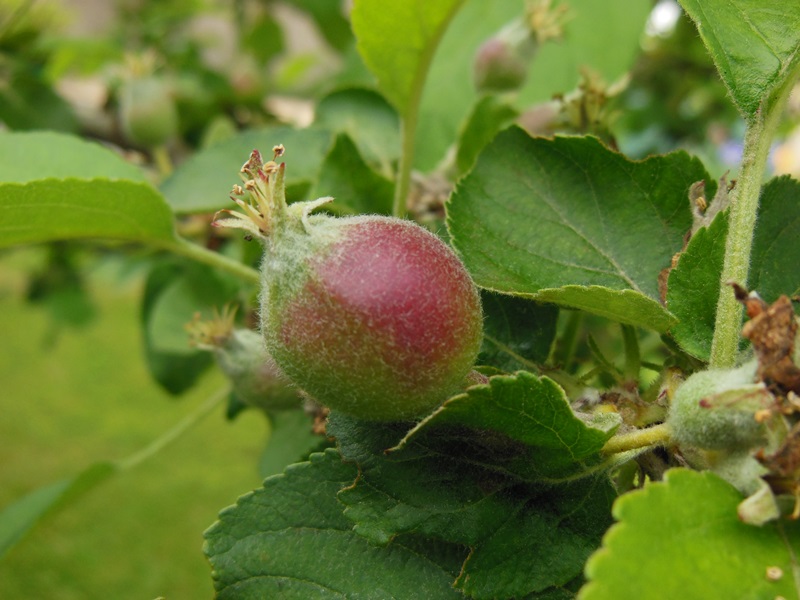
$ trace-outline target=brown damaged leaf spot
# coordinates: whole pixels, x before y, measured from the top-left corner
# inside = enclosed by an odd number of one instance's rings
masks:
[[[697,182],[690,187],[689,196],[693,217],[692,236],[701,228],[710,226],[717,214],[727,209],[730,204],[730,193],[735,186],[736,180],[727,181],[727,174],[721,177],[718,181],[717,191],[710,202],[705,195],[705,181]]]
[[[677,265],[691,238],[691,232],[688,232],[684,237],[682,248],[681,250],[673,255],[670,266],[663,269],[660,272],[658,276],[658,286],[660,301],[665,307],[667,303],[668,283],[669,276],[671,272]]]
[[[681,256],[686,249],[692,237],[700,228],[709,226],[718,213],[726,209],[730,203],[730,193],[735,186],[736,180],[729,182],[724,174],[718,181],[718,187],[713,199],[709,202],[706,196],[706,182],[702,180],[694,183],[689,187],[688,198],[693,218],[692,228],[685,234],[681,250],[673,255],[670,266],[663,269],[658,276],[658,287],[661,303],[666,306],[668,280],[670,273],[677,265]]]
[[[774,392],[785,397],[790,391],[800,395],[800,367],[793,362],[793,357],[798,327],[791,301],[785,294],[769,306],[755,294],[749,293],[740,286],[733,284],[735,296],[744,306],[750,319],[742,328],[742,335],[751,341],[758,361],[758,375]]]
[[[705,196],[705,192],[706,182],[702,180],[697,182],[696,182],[690,186],[689,197],[695,219],[702,217],[708,208],[708,202]]]

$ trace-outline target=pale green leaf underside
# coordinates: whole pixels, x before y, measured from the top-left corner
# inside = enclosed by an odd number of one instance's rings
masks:
[[[62,133],[38,132],[9,132],[0,134],[0,183],[22,183],[49,178],[77,178],[88,179],[92,178],[123,179],[140,182],[146,181],[144,173],[137,167],[123,160],[120,156],[98,144]]]
[[[800,548],[800,528],[797,523],[784,522],[757,527],[742,523],[737,517],[737,505],[743,498],[731,485],[713,474],[680,469],[668,472],[663,482],[650,484],[643,489],[621,496],[614,505],[614,515],[618,522],[605,535],[603,545],[588,561],[585,572],[589,581],[579,595],[580,600],[674,600],[707,600],[711,598],[746,598],[751,600],[798,599],[798,585],[792,572],[798,569],[796,557]],[[783,575],[775,582],[766,576],[768,567],[778,567]]]
[[[625,323],[665,331],[675,320],[659,303],[658,276],[681,246],[684,234],[692,224],[687,194],[691,183],[708,178],[700,162],[681,152],[633,162],[589,137],[532,138],[520,129],[512,128],[501,133],[481,154],[473,170],[462,180],[447,204],[448,225],[454,244],[479,287],[582,309]]]
[[[70,501],[75,499],[116,472],[117,468],[109,463],[96,463],[75,476],[37,489],[0,510],[0,558],[6,553],[29,531],[42,519]]]
[[[96,238],[159,243],[168,243],[175,239],[172,213],[160,194],[148,184],[122,180],[94,179],[43,179],[22,184],[12,183],[0,184],[0,247],[79,238]]]
[[[757,111],[762,100],[793,77],[800,63],[800,3],[794,0],[681,0],[682,5],[696,23],[699,32],[709,50],[722,77],[740,111],[748,117]]]
[[[660,332],[665,332],[678,320],[658,302],[652,298],[634,290],[616,290],[600,286],[584,286],[568,285],[557,289],[542,289],[534,296],[538,300],[567,307],[580,309],[625,324],[647,328]]]
[[[377,78],[380,89],[401,114],[406,114],[418,100],[433,53],[448,23],[464,0],[356,0],[351,15],[353,29],[357,39],[357,47],[365,63]]]

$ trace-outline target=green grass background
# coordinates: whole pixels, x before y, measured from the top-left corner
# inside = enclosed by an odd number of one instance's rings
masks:
[[[177,399],[166,394],[150,378],[145,368],[139,322],[139,298],[143,281],[141,273],[122,276],[119,261],[90,262],[88,290],[97,311],[94,319],[84,327],[56,327],[47,308],[24,301],[29,272],[43,263],[42,248],[0,252],[0,509],[38,487],[75,474],[97,460],[122,459],[143,448],[225,384],[218,372],[211,373],[194,389]],[[111,478],[73,504],[45,520],[0,561],[0,599],[76,600],[81,599],[195,599],[213,597],[210,569],[202,552],[202,531],[215,521],[218,511],[261,483],[256,465],[268,431],[262,416],[249,410],[232,423],[225,421],[222,406],[179,439],[140,465]]]

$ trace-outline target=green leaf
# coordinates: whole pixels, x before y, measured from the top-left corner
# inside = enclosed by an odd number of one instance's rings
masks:
[[[51,178],[64,179],[68,178],[91,179],[97,178],[114,179],[124,179],[137,182],[146,182],[145,175],[139,168],[123,160],[119,155],[96,143],[86,141],[74,136],[52,132],[14,132],[12,133],[0,133],[0,155],[3,159],[0,163],[0,182],[15,183],[24,183]]]
[[[758,527],[742,523],[737,516],[737,505],[743,498],[732,486],[713,474],[677,469],[668,472],[663,482],[650,484],[643,488],[620,497],[614,505],[614,516],[618,521],[605,536],[603,547],[591,557],[586,566],[587,584],[578,596],[582,600],[654,600],[726,598],[741,598],[771,600],[779,597],[796,600],[800,597],[795,579],[797,554],[800,550],[800,526],[796,523],[773,523]],[[769,567],[778,567],[782,574],[775,582],[766,574]]]
[[[471,463],[466,456],[448,456],[424,445],[387,454],[386,450],[397,444],[407,428],[399,424],[380,424],[358,420],[332,411],[326,432],[335,438],[344,459],[358,464],[361,475],[354,485],[342,490],[338,498],[348,507],[344,514],[356,523],[354,530],[374,543],[384,545],[390,542],[396,535],[410,533],[420,534],[459,544],[473,545],[494,531],[526,503],[525,495],[511,495],[518,485],[515,481],[501,477]],[[468,434],[463,434],[460,446],[473,457],[478,449]]]
[[[526,299],[483,291],[481,296],[484,313],[484,342],[477,364],[494,366],[509,373],[527,367],[526,363],[544,363],[548,358],[552,344],[555,338],[558,310],[555,306],[536,303]]]
[[[285,146],[287,194],[290,201],[303,199],[316,176],[331,141],[330,132],[315,129],[295,130],[287,126],[248,131],[213,145],[195,154],[177,169],[161,186],[161,190],[172,208],[178,213],[212,212],[221,208],[234,208],[230,195],[232,186],[240,182],[239,175],[241,167],[247,160],[253,149],[259,149],[267,159],[271,158],[272,148],[280,143]]]
[[[391,173],[392,165],[399,157],[400,142],[399,129],[399,118],[394,108],[377,92],[362,88],[346,88],[335,91],[321,99],[315,108],[315,126],[336,133],[346,133],[355,143],[361,156],[368,162],[380,165],[383,173]]]
[[[51,82],[58,81],[70,75],[91,76],[98,73],[106,65],[112,63],[119,63],[125,60],[125,51],[113,37],[68,37],[60,36],[56,39],[50,40],[47,45],[48,57],[43,74]]]
[[[353,38],[348,20],[345,16],[342,5],[335,2],[320,2],[316,0],[290,0],[290,3],[308,12],[319,28],[320,33],[325,37],[326,41],[336,49],[342,51],[348,48],[352,44]]]
[[[800,67],[800,4],[783,0],[681,0],[681,4],[696,24],[701,37],[706,45],[738,109],[747,117],[767,108],[761,105],[762,101],[794,80]]]
[[[467,120],[478,99],[473,80],[473,59],[481,43],[511,20],[520,15],[524,9],[523,1],[487,2],[480,0],[466,0],[448,27],[435,54],[421,99],[418,131],[425,133],[417,136],[414,153],[416,168],[428,172],[441,162],[448,149],[458,138],[461,127]]]
[[[601,76],[604,81],[610,84],[620,79],[632,68],[641,48],[641,37],[652,6],[646,3],[630,2],[626,0],[613,0],[606,2],[596,2],[592,0],[571,0],[563,40],[543,45],[533,63],[526,85],[520,92],[520,101],[525,105],[549,100],[556,94],[571,91],[577,87],[581,71],[587,68]]]
[[[279,23],[269,13],[266,12],[253,19],[247,19],[242,32],[241,47],[263,65],[283,51],[285,47],[283,32]]]
[[[541,593],[529,596],[527,597],[531,600],[574,600],[577,592],[584,580],[580,577],[563,587],[559,587],[551,588]]]
[[[0,184],[0,247],[49,241],[82,238],[111,239],[152,243],[158,245],[167,245],[175,239],[172,213],[160,194],[148,184],[122,180],[90,179],[44,179],[22,184],[14,183]]]
[[[45,517],[75,500],[118,471],[118,467],[112,463],[100,462],[92,465],[75,476],[40,488],[31,492],[0,511],[0,558],[5,554]]]
[[[189,345],[189,336],[183,325],[191,321],[195,312],[199,312],[209,319],[215,306],[219,309],[234,298],[242,284],[205,265],[168,260],[159,262],[148,275],[144,292],[141,317],[147,365],[153,378],[170,393],[179,394],[189,389],[213,362],[211,353],[196,350]]]
[[[611,521],[610,510],[615,494],[608,478],[598,477],[558,488],[550,493],[533,499],[524,509],[508,520],[472,551],[455,585],[471,597],[480,599],[515,598],[531,593],[544,592],[555,595],[559,588],[580,574],[587,559],[597,547]]]
[[[647,3],[624,0],[569,0],[569,17],[565,27],[564,40],[543,44],[531,66],[527,83],[512,104],[521,112],[536,103],[550,101],[555,94],[569,92],[577,87],[582,68],[587,67],[600,74],[609,83],[616,81],[630,69],[640,49],[640,37],[651,6]],[[428,171],[437,165],[458,136],[458,132],[478,99],[473,82],[473,59],[480,45],[516,17],[522,15],[525,7],[524,1],[487,2],[483,0],[467,0],[448,27],[432,63],[421,101],[419,131],[424,132],[416,141],[415,168]]]
[[[459,575],[463,564],[469,553],[469,548],[456,544],[451,544],[435,539],[417,535],[409,534],[397,536],[392,540],[392,544],[399,544],[412,551],[425,556],[451,575],[453,581]]]
[[[52,320],[48,337],[52,339],[63,326],[82,327],[91,322],[96,315],[96,309],[93,301],[86,289],[86,273],[82,270],[79,258],[82,256],[78,245],[65,242],[54,242],[47,245],[47,260],[43,265],[30,273],[25,294],[25,301],[45,307]]]
[[[449,542],[470,543],[476,538],[469,528],[480,520],[497,518],[495,512],[473,503],[476,499],[527,483],[547,482],[551,484],[602,469],[598,452],[610,437],[617,422],[607,422],[603,428],[590,427],[573,413],[562,390],[551,380],[521,372],[513,376],[492,376],[490,384],[473,386],[466,393],[450,399],[438,410],[406,433],[410,424],[378,424],[356,420],[334,412],[329,419],[328,433],[335,438],[345,459],[360,464],[363,470],[373,468],[369,476],[380,481],[383,496],[375,496],[374,501],[386,504],[359,517],[360,530],[377,542],[386,542],[394,533],[406,531],[420,519],[430,526],[444,519],[444,526],[423,531],[426,535],[443,534],[454,526],[448,520],[457,521],[464,531],[447,533]],[[420,497],[426,497],[439,521],[424,519],[419,513]],[[484,516],[462,521],[457,520],[463,503],[470,505],[470,511]],[[434,475],[422,477],[418,471],[432,468]],[[456,518],[443,507],[449,504],[455,512]],[[405,503],[402,498],[409,495],[417,499]],[[427,486],[409,485],[422,479]]]
[[[266,446],[259,460],[259,474],[264,478],[283,472],[287,465],[306,460],[312,451],[320,451],[320,446],[327,443],[325,438],[312,432],[312,421],[305,412],[300,410],[289,410],[285,411],[277,411],[269,413],[270,432]]]
[[[470,458],[475,464],[483,464],[488,468],[496,468],[527,481],[556,481],[578,475],[600,462],[598,452],[613,433],[618,422],[611,420],[596,427],[589,426],[573,412],[563,390],[552,380],[521,371],[512,376],[493,376],[488,384],[472,386],[465,392],[446,401],[442,407],[415,426],[398,445],[399,450],[410,444],[434,443],[441,452],[442,441],[449,434],[457,438],[462,437],[464,428],[480,431],[491,431],[512,442],[516,447],[513,453],[499,439],[486,441],[498,442],[497,451],[493,454],[483,447],[478,455]]]
[[[521,485],[516,478],[505,476],[500,460],[536,460],[525,454],[525,448],[488,428],[471,432],[462,426],[448,434],[441,431],[386,452],[403,432],[403,424],[375,424],[332,413],[327,432],[335,437],[346,460],[358,463],[359,476],[355,484],[340,491],[338,498],[348,506],[344,514],[355,522],[355,531],[375,543],[386,544],[400,535],[417,534],[459,545],[469,545],[472,550],[455,584],[474,598],[512,598],[561,586],[579,575],[586,559],[596,546],[610,521],[610,506],[615,494],[606,476],[590,477],[552,487]],[[499,458],[495,466],[485,464]]]
[[[567,285],[554,289],[542,289],[535,296],[537,300],[587,311],[623,324],[643,327],[661,332],[665,331],[677,321],[658,301],[635,290],[615,290],[600,286]]]
[[[701,228],[693,235],[686,249],[681,253],[679,261],[675,268],[670,271],[667,292],[667,305],[670,310],[680,321],[672,327],[670,333],[684,351],[705,361],[709,360],[715,324],[715,314],[720,291],[720,276],[724,259],[725,245],[728,230],[727,211],[717,215],[710,226]]]
[[[681,321],[670,330],[674,338],[685,351],[703,360],[709,360],[727,232],[727,211],[717,216],[709,227],[699,229],[692,238],[677,265],[670,273],[668,283],[667,306]],[[754,237],[748,286],[759,293],[765,301],[772,304],[782,293],[790,296],[800,291],[796,265],[800,260],[800,249],[796,241],[800,235],[800,182],[785,176],[770,180],[762,189],[759,214]]]
[[[472,167],[478,154],[492,139],[500,130],[506,128],[518,115],[518,111],[505,100],[493,95],[481,97],[473,108],[467,119],[459,136],[456,157],[456,166],[458,174],[464,174]]]
[[[781,294],[792,295],[800,294],[800,278],[797,273],[800,259],[800,182],[787,176],[771,179],[763,188],[751,255],[751,265],[748,286],[757,291],[767,302],[774,302]]]
[[[43,73],[38,60],[34,63],[24,59],[15,61],[13,48],[4,44],[5,50],[3,57],[3,84],[0,88],[0,120],[6,127],[20,130],[53,129],[72,132],[78,130],[78,121],[69,103],[52,88],[51,81]],[[4,18],[10,14],[6,5]],[[4,159],[8,155],[0,152]],[[5,24],[11,22],[6,18]],[[5,31],[9,30],[4,26]]]
[[[236,505],[221,512],[219,521],[205,533],[205,551],[213,567],[212,575],[219,600],[234,599],[239,600],[275,597],[303,599],[322,598],[378,598],[406,597],[410,590],[425,599],[456,598],[460,596],[452,587],[452,575],[441,567],[438,560],[398,543],[382,548],[373,546],[352,531],[352,525],[342,514],[342,506],[336,499],[336,493],[355,479],[358,470],[352,465],[343,463],[335,449],[321,454],[313,454],[308,462],[290,466],[284,474],[267,479],[262,488],[239,498]]]
[[[338,208],[343,212],[391,214],[394,186],[392,182],[372,170],[362,159],[356,146],[347,134],[339,134],[336,139],[321,168],[318,181],[312,193],[315,197],[331,196],[335,199],[331,210]]]
[[[700,162],[681,152],[634,162],[608,149],[593,137],[532,138],[515,126],[499,134],[481,154],[474,168],[460,183],[446,205],[448,226],[453,242],[479,287],[585,310],[625,323],[664,331],[674,319],[659,303],[658,276],[682,245],[683,236],[692,224],[687,192],[692,183],[708,177]]]
[[[357,39],[357,47],[365,63],[377,78],[380,89],[402,116],[417,106],[434,52],[448,24],[464,0],[412,0],[387,2],[380,0],[356,0],[351,13],[352,27]]]

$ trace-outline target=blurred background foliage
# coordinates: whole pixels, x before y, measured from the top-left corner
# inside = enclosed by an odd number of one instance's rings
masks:
[[[323,101],[318,121],[346,128],[347,109],[337,104],[348,87],[376,88],[356,50],[348,19],[349,3],[332,0],[0,0],[0,131],[55,129],[102,142],[145,170],[156,185],[199,150],[218,144],[245,130],[272,125],[306,127],[315,120],[315,107]],[[152,339],[135,315],[147,315],[156,301],[171,310],[186,299],[163,293],[174,276],[190,282],[197,274],[136,248],[67,242],[0,252],[0,329],[2,333],[0,424],[0,508],[36,487],[69,475],[98,460],[123,458],[141,449],[224,383],[219,372],[208,370],[209,359],[175,347],[183,340]],[[201,533],[240,492],[260,484],[259,460],[270,426],[258,411],[247,411],[227,424],[222,409],[153,459],[92,492],[78,505],[50,520],[0,561],[0,598],[201,598],[213,593],[201,547]],[[682,148],[700,156],[716,177],[738,165],[743,127],[695,30],[673,0],[637,1],[648,22],[626,7],[612,18],[629,18],[639,41],[626,73],[611,82],[590,69],[574,73],[568,83],[531,79],[519,95],[480,105],[475,93],[463,102],[489,109],[484,118],[518,122],[534,133],[592,133],[634,158]],[[464,129],[470,108],[464,103],[463,113],[426,123],[418,164],[429,195],[436,196],[436,182],[457,176],[475,156],[448,148],[456,128]],[[453,25],[471,33],[443,43],[444,58],[431,70],[431,89],[447,89],[452,67],[468,73],[477,44],[465,49],[463,40],[481,40],[494,33],[492,20],[482,18],[483,3],[466,2],[463,20]],[[800,99],[795,99],[781,142],[774,149],[771,170],[800,177]],[[178,222],[182,233],[255,264],[259,249],[216,238],[207,232],[208,216],[186,216]],[[360,148],[374,164],[376,185],[385,187],[397,160],[396,148]],[[564,39],[547,50],[554,57],[587,40]],[[193,361],[191,381],[174,377],[176,361]],[[300,181],[298,194],[326,185],[324,170],[320,181]],[[388,105],[380,105],[377,113],[393,128],[397,119]],[[222,279],[214,286],[242,296],[235,283]],[[595,34],[610,44],[602,23],[595,23]],[[374,108],[376,102],[361,89],[359,99]],[[376,139],[398,142],[383,129]],[[491,16],[502,25],[504,12]]]

